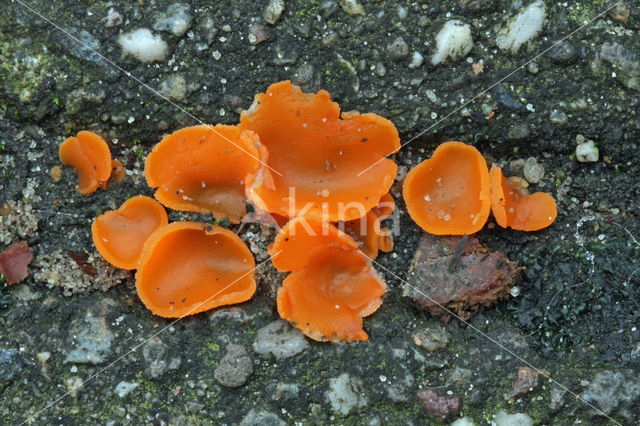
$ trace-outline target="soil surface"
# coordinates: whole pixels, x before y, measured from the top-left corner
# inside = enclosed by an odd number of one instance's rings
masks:
[[[0,290],[0,417],[3,423],[70,424],[427,424],[638,424],[640,420],[640,81],[640,9],[636,1],[544,1],[547,16],[541,32],[514,53],[497,47],[496,33],[530,4],[525,1],[482,0],[404,1],[327,0],[193,1],[160,0],[129,2],[19,0],[0,3],[0,251],[17,241],[27,241],[35,256],[25,281]],[[258,291],[248,303],[172,321],[152,315],[136,296],[133,275],[104,263],[91,242],[90,224],[97,215],[138,194],[152,195],[143,175],[144,157],[163,135],[198,122],[232,124],[270,84],[288,78],[307,91],[328,90],[344,111],[374,112],[394,121],[405,145],[395,157],[400,172],[391,192],[397,203],[395,250],[378,256],[376,267],[388,286],[383,305],[363,323],[369,338],[366,342],[334,344],[311,341],[278,319],[274,296],[284,276],[273,268],[265,251],[276,232],[256,225],[234,227],[256,255]],[[509,296],[463,322],[455,318],[442,325],[402,292],[423,233],[405,211],[400,189],[404,174],[446,140],[460,140],[476,146],[491,164],[500,164],[508,175],[531,176],[532,165],[545,171],[528,189],[553,194],[559,215],[551,227],[531,233],[501,229],[491,220],[475,237],[488,249],[499,251],[523,269]],[[128,173],[124,182],[86,196],[76,192],[76,171],[59,163],[58,144],[83,129],[101,133]],[[470,25],[474,45],[466,56],[432,66],[438,30],[452,18]],[[166,56],[150,64],[122,54],[119,35],[147,27],[167,44]],[[598,148],[597,162],[585,162],[575,153],[578,141]],[[171,221],[189,217],[210,222],[210,217],[171,212]]]

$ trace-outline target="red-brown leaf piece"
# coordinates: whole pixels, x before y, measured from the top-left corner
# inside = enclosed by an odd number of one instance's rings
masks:
[[[22,280],[28,276],[28,266],[33,259],[34,256],[26,241],[22,241],[12,244],[3,251],[0,255],[0,274],[4,275],[6,284],[11,285],[16,283]]]
[[[433,316],[446,323],[450,320],[451,314],[439,306],[444,306],[465,320],[469,319],[474,313],[505,297],[514,283],[521,268],[511,261],[502,253],[483,247],[474,236],[450,236],[442,237],[425,234],[419,245],[409,271],[408,284],[403,291],[403,295],[413,299]]]

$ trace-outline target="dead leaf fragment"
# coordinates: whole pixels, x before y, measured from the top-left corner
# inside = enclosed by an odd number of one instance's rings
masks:
[[[441,237],[429,234],[425,234],[419,245],[409,270],[408,281],[410,285],[405,285],[403,295],[412,299],[430,314],[446,323],[450,320],[451,314],[440,306],[446,307],[464,320],[468,320],[472,315],[483,307],[487,307],[506,296],[514,283],[521,268],[511,261],[502,253],[483,247],[474,236],[449,236]]]
[[[0,274],[4,275],[6,284],[11,285],[16,283],[22,280],[28,276],[28,266],[33,259],[34,256],[26,241],[21,241],[8,246],[0,255]]]

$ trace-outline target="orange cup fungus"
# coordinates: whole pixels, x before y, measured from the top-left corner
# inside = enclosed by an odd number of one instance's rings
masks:
[[[373,260],[377,257],[379,249],[386,253],[393,250],[393,239],[389,229],[381,227],[380,222],[390,216],[393,212],[395,208],[395,203],[391,195],[387,193],[381,199],[379,204],[364,216],[360,218],[351,220],[343,223],[344,231],[352,237],[358,242],[360,248],[365,255]]]
[[[123,203],[119,209],[106,212],[95,219],[92,225],[92,235],[94,243],[98,251],[108,262],[117,267],[128,270],[136,269],[143,246],[148,237],[156,230],[168,224],[168,219],[164,207],[150,197],[144,196],[137,196],[129,199]]]
[[[99,185],[104,189],[111,174],[112,162],[110,150],[106,142],[98,135],[89,131],[80,131],[77,136],[68,138],[59,146],[59,157],[62,163],[76,169],[79,181],[77,189],[81,194],[89,194],[95,192]]]
[[[238,223],[246,211],[245,182],[247,175],[256,172],[260,161],[266,158],[266,151],[261,147],[257,134],[251,131],[240,131],[237,126],[221,125],[212,126],[200,125],[181,129],[165,137],[156,145],[148,156],[145,165],[145,174],[148,185],[157,189],[154,196],[163,204],[172,209],[212,214],[217,220],[227,216],[231,222]]]
[[[158,230],[149,237],[143,248],[136,277],[136,286],[139,296],[147,308],[157,315],[169,318],[175,318],[205,311],[220,306],[243,302],[251,298],[257,288],[254,276],[255,262],[249,249],[236,234],[227,229],[198,222],[183,221],[173,223]]]
[[[328,91],[321,90],[316,94],[306,94],[288,80],[270,85],[266,92],[257,95],[250,109],[242,112],[239,129],[256,131],[269,153],[268,166],[260,165],[259,172],[247,177],[247,195],[256,206],[264,210],[287,217],[304,216],[319,218],[329,222],[357,219],[377,205],[381,197],[388,192],[395,178],[397,167],[395,162],[384,157],[400,149],[399,134],[392,122],[375,114],[361,114],[353,112],[340,113],[340,106],[331,100]]]
[[[490,180],[486,161],[477,149],[461,142],[450,141],[442,143],[434,152],[431,158],[420,163],[407,174],[403,187],[403,194],[410,216],[423,230],[436,235],[459,235],[475,233],[483,227],[488,217],[490,209]]]
[[[372,266],[370,260],[358,251],[356,241],[331,224],[310,217],[299,217],[292,220],[282,229],[269,249],[274,265],[281,271],[292,271],[284,281],[277,294],[277,308],[281,317],[289,321],[311,339],[322,341],[347,341],[366,340],[368,337],[362,326],[362,318],[373,313],[381,304],[386,285]]]
[[[546,193],[539,192],[529,195],[526,189],[516,184],[516,181],[510,181],[504,176],[500,167],[495,166],[490,169],[491,187],[491,204],[493,215],[499,225],[504,228],[509,227],[516,230],[533,231],[547,227],[554,221],[557,215],[557,210],[555,202],[552,196]]]

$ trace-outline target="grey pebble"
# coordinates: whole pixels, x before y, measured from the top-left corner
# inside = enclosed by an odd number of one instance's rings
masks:
[[[233,388],[241,386],[245,383],[253,371],[253,362],[249,357],[245,348],[241,345],[229,344],[226,348],[226,353],[219,363],[214,372],[214,377],[218,382],[224,386]]]

